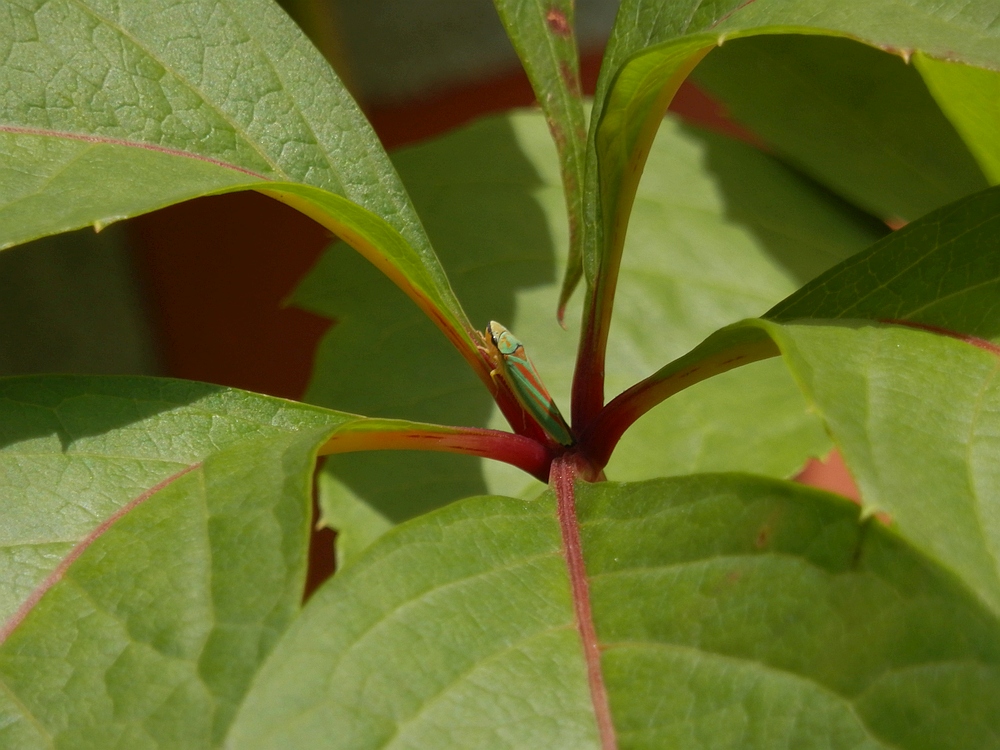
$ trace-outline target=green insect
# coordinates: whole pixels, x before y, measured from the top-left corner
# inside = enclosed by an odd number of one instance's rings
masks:
[[[501,375],[520,404],[543,428],[554,440],[565,446],[571,446],[575,442],[570,429],[527,356],[522,343],[507,329],[496,321],[491,321],[484,336],[496,366],[491,375],[495,377]]]

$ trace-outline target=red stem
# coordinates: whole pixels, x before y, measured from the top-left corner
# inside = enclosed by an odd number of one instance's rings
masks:
[[[610,325],[627,229],[637,190],[655,135],[671,101],[681,84],[712,47],[698,50],[663,79],[659,68],[646,75],[645,88],[656,91],[654,95],[641,94],[635,97],[638,109],[638,130],[607,133],[602,112],[594,114],[599,118],[593,147],[598,151],[596,176],[597,214],[598,226],[587,231],[597,231],[596,244],[599,262],[594,282],[586,299],[583,326],[573,385],[572,426],[578,434],[589,429],[604,405],[605,358]],[[628,153],[619,171],[602,175],[602,154],[615,142],[614,149],[626,149]],[[604,93],[604,104],[610,101],[615,83]]]
[[[598,415],[604,405],[605,367],[605,353],[607,338],[607,329],[596,317],[598,304],[594,299],[596,293],[588,297],[588,303],[584,312],[583,324],[572,386],[571,405],[571,425],[577,434],[586,430]]]
[[[404,430],[347,430],[333,435],[319,450],[319,455],[380,450],[413,450],[456,453],[484,457],[505,462],[517,467],[544,482],[548,477],[552,454],[545,445],[525,436],[496,430],[458,427],[435,430],[414,428]]]
[[[563,551],[569,576],[577,626],[583,649],[591,697],[601,742],[602,750],[617,750],[617,744],[606,687],[604,683],[600,660],[599,644],[593,620],[586,571],[583,557],[580,533],[575,504],[575,479],[577,475],[576,457],[571,454],[566,454],[553,461],[550,477],[550,482],[557,498],[557,510],[563,545]]]

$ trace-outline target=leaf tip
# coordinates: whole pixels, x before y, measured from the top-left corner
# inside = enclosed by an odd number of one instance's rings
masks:
[[[92,224],[95,233],[99,233],[104,229],[112,224],[127,218],[124,216],[113,216],[95,220]]]
[[[556,315],[559,325],[566,330],[565,319],[565,313],[568,302],[576,288],[579,281],[582,276],[582,269],[578,263],[574,265],[571,263],[567,270],[558,299]]]

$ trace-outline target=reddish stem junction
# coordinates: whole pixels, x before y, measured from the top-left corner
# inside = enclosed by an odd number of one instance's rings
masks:
[[[563,551],[568,573],[574,607],[574,614],[582,646],[590,694],[600,739],[602,750],[615,750],[617,745],[607,692],[601,667],[599,643],[593,619],[587,578],[575,501],[575,482],[578,470],[575,457],[570,453],[553,461],[550,483],[557,499],[557,511],[562,540]]]

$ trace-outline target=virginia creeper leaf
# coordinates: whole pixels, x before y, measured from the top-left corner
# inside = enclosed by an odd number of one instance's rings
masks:
[[[97,226],[203,194],[262,188],[326,224],[399,282],[473,362],[478,359],[468,334],[469,327],[404,190],[372,130],[328,64],[278,6],[267,0],[220,5],[212,0],[170,1],[153,8],[138,0],[109,4],[96,0],[5,0],[0,6],[0,89],[7,93],[0,102],[0,247],[90,224]]]
[[[657,89],[677,83],[673,78],[696,54],[728,39],[761,34],[792,33],[849,36],[876,47],[911,52],[918,50],[935,56],[987,67],[1000,65],[1000,36],[989,20],[970,7],[956,11],[924,0],[904,5],[878,0],[862,6],[813,0],[795,3],[767,2],[742,3],[737,0],[713,5],[675,3],[664,0],[625,0],[620,8],[600,76],[592,118],[591,149],[588,156],[587,191],[588,210],[595,219],[598,203],[609,207],[621,203],[606,192],[598,199],[597,175],[588,160],[600,158],[602,191],[621,191],[623,169],[642,165],[644,151],[656,130],[648,124],[658,120],[670,97],[658,98]],[[613,214],[618,225],[626,221],[629,199],[623,195],[623,213]],[[584,258],[589,279],[597,268],[597,257]]]
[[[996,238],[1000,230],[1000,188],[991,188],[942,208],[895,232],[815,279],[769,311],[766,318],[784,322],[801,318],[892,320],[913,321],[991,340],[1000,338],[1000,312],[995,303],[1000,277],[1000,259],[995,251]]]
[[[39,377],[4,379],[0,399],[4,505],[2,613],[5,641],[0,649],[0,680],[4,685],[3,725],[6,737],[20,737],[16,747],[144,745],[152,743],[206,746],[225,728],[255,666],[297,611],[304,579],[309,518],[308,493],[315,449],[342,417],[303,406],[206,385],[153,379]]]
[[[307,497],[317,435],[307,431],[264,441],[252,441],[216,452],[114,524],[66,571],[0,648],[0,680],[21,711],[5,712],[4,723],[32,723],[42,728],[47,740],[41,747],[179,746],[212,747],[224,733],[258,664],[298,610],[304,578],[309,519]]]
[[[1000,270],[993,247],[1000,222],[1000,188],[991,188],[948,205],[887,236],[867,250],[835,266],[768,311],[764,318],[782,322],[800,319],[866,319],[872,321],[905,321],[991,341],[1000,335],[1000,317],[994,301]],[[713,375],[779,353],[753,323],[724,328],[619,397],[591,429],[604,445],[595,454],[604,457],[631,421],[665,399],[683,398],[682,390]]]
[[[70,550],[103,522],[139,496],[218,451],[303,430],[345,433],[366,429],[384,430],[388,423],[210,385],[152,378],[108,377],[31,376],[0,379],[0,456],[5,507],[4,512],[2,567],[7,574],[0,576],[0,621],[8,622],[26,598]],[[421,428],[410,422],[387,422],[401,430]]]
[[[532,84],[536,97],[546,116],[559,157],[569,225],[569,250],[567,267],[559,302],[560,319],[570,294],[580,279],[580,263],[582,258],[584,161],[586,138],[586,119],[582,102],[578,51],[575,33],[574,0],[559,0],[544,4],[536,0],[494,0],[494,4]]]
[[[956,575],[994,612],[1000,613],[1000,473],[996,462],[997,439],[1000,429],[1000,392],[996,381],[1000,363],[996,352],[985,351],[953,338],[917,330],[866,323],[836,325],[786,325],[770,329],[792,371],[838,445],[860,489],[863,507],[870,512],[881,510],[890,514],[895,531]]]
[[[390,427],[387,423],[203,384],[151,378],[40,376],[0,379],[0,495],[5,498],[0,549],[0,745],[17,747],[210,746],[217,744],[261,659],[297,612],[301,600],[307,559],[315,452],[331,438]],[[396,422],[397,430],[415,430],[417,425]]]
[[[874,522],[858,522],[858,506],[796,485],[739,475],[711,475],[626,484],[579,485],[577,501],[594,615],[619,747],[764,748],[956,748],[990,746],[996,736],[1000,663],[998,620],[936,566]],[[287,632],[258,676],[226,741],[234,749],[317,745],[333,737],[350,748],[599,747],[573,615],[553,498],[549,492],[532,502],[499,497],[471,498],[401,525],[381,538],[358,561],[326,584]]]
[[[645,396],[659,389],[659,399],[669,394],[672,382],[701,368],[708,375],[714,362],[738,363],[736,352],[767,334],[777,343],[795,378],[841,450],[861,490],[862,502],[867,510],[889,512],[899,533],[956,574],[986,605],[1000,612],[1000,529],[994,522],[996,516],[991,437],[1000,427],[991,423],[999,410],[993,388],[998,354],[981,339],[997,336],[997,316],[988,299],[981,296],[1000,275],[992,259],[1000,189],[993,188],[939,210],[910,225],[824,275],[769,313],[767,317],[785,325],[749,321],[720,332],[651,378]],[[887,319],[914,322],[979,336],[978,346],[948,336],[878,323]],[[773,356],[778,350],[760,344],[759,356]]]

